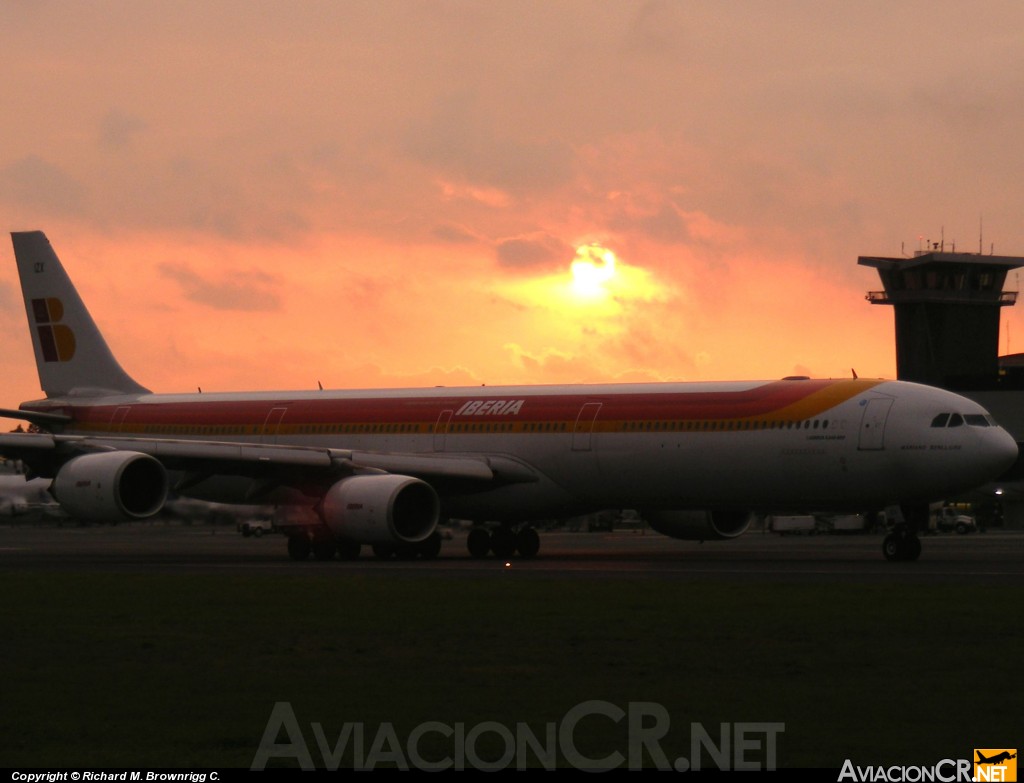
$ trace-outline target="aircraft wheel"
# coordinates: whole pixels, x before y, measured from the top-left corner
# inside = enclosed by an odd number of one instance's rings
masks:
[[[422,558],[428,560],[436,559],[439,556],[442,545],[442,539],[439,532],[434,531],[430,536],[418,545],[419,553]]]
[[[500,527],[493,532],[491,536],[491,549],[497,558],[504,559],[510,558],[514,553],[516,549],[516,538],[514,533],[507,527]]]
[[[533,527],[524,527],[517,532],[516,537],[516,548],[522,557],[527,558],[535,557],[539,551],[540,545],[540,540],[539,535]]]
[[[913,534],[889,533],[883,541],[883,554],[887,560],[904,562],[915,561],[920,557],[922,546],[919,538]]]
[[[350,561],[359,559],[361,549],[361,545],[357,542],[346,540],[338,541],[338,552],[340,559]]]
[[[896,533],[891,533],[886,535],[883,541],[883,553],[886,559],[890,561],[895,561],[902,560],[901,553],[902,555],[901,538]]]
[[[910,535],[905,538],[903,542],[903,560],[908,561],[916,561],[920,556],[922,550],[922,546],[919,538],[915,535]]]
[[[467,547],[470,555],[475,558],[485,558],[491,549],[491,537],[489,532],[485,528],[474,527],[469,532],[467,538]]]
[[[305,561],[309,557],[312,547],[309,538],[304,535],[300,534],[298,535],[289,536],[287,547],[288,553],[291,559],[298,561]]]
[[[312,542],[312,552],[315,559],[319,561],[328,561],[333,559],[337,551],[337,546],[334,540],[328,539],[317,539]]]

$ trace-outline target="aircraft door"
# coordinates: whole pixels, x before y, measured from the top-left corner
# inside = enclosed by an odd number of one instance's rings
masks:
[[[262,430],[262,442],[270,444],[277,443],[278,436],[280,425],[287,408],[285,407],[275,407],[269,411],[264,423]]]
[[[579,412],[573,430],[572,451],[590,451],[595,420],[602,405],[601,403],[585,403]]]
[[[860,430],[858,446],[859,450],[884,450],[884,431],[887,418],[893,402],[892,398],[875,398],[869,400],[864,409]]]
[[[445,447],[446,436],[453,413],[453,410],[443,410],[440,414],[434,428],[433,445],[433,451],[444,451]]]
[[[130,409],[130,406],[118,406],[114,412],[111,419],[110,428],[112,432],[118,432],[122,431],[123,423]]]

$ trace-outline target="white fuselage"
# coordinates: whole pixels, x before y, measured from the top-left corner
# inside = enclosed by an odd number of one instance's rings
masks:
[[[372,453],[386,462],[388,454],[476,458],[494,467],[497,481],[482,483],[455,479],[435,482],[447,516],[499,520],[536,519],[609,508],[744,509],[764,512],[873,510],[892,504],[938,501],[993,479],[1015,459],[1017,444],[975,403],[946,391],[904,382],[856,380],[816,381],[799,379],[769,382],[583,386],[445,388],[372,391],[120,396],[100,399],[50,399],[23,407],[70,414],[74,422],[64,434],[287,445]],[[253,479],[222,477],[194,483],[187,493],[214,501],[241,502],[250,492]],[[287,499],[312,504],[323,487],[313,487],[303,496],[292,494]],[[960,424],[935,426],[937,416],[955,414]]]

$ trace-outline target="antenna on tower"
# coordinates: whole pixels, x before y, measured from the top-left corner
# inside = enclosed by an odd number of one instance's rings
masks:
[[[979,215],[979,255],[983,254],[983,216]]]

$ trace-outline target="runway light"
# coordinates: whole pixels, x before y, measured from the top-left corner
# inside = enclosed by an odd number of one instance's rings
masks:
[[[1001,496],[1004,492],[1005,491],[1001,488],[997,489],[996,489],[994,494],[998,496]]]
[[[507,568],[511,567],[511,563],[507,561],[505,563],[505,567]]]

